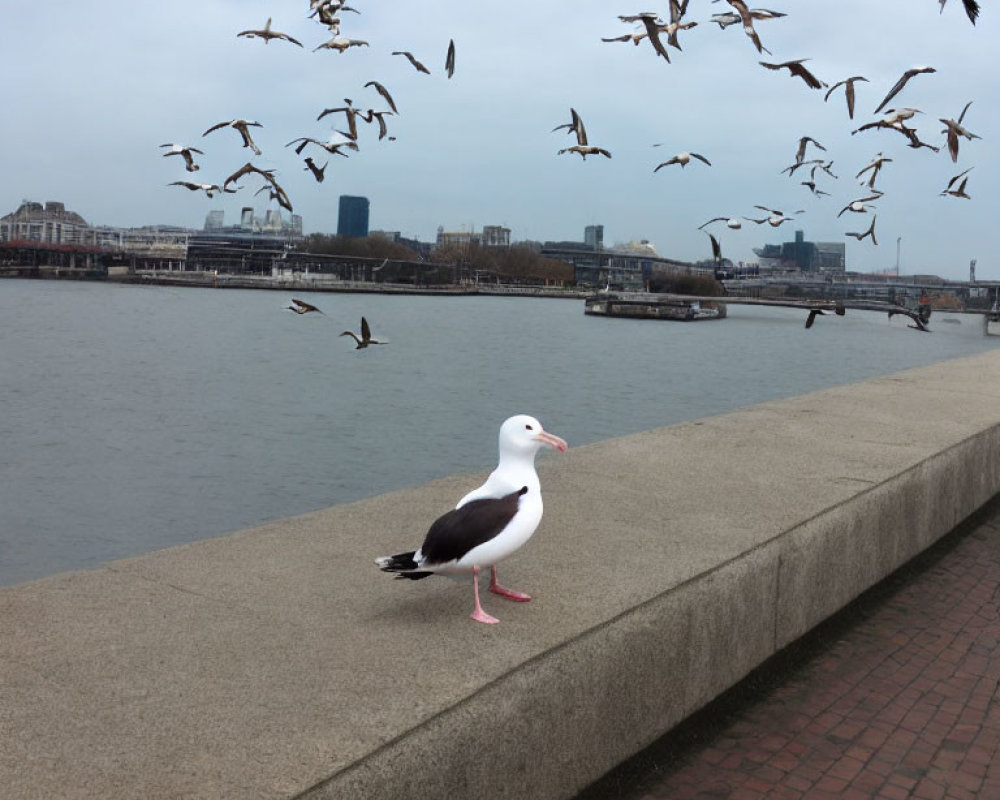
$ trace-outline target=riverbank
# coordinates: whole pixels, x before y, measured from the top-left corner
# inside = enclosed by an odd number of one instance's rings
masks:
[[[1000,491],[1000,352],[994,351],[577,448],[539,463],[547,513],[536,538],[505,565],[505,582],[535,595],[531,604],[510,604],[488,594],[485,605],[502,623],[487,627],[470,621],[470,587],[449,581],[394,582],[378,572],[371,559],[410,545],[432,519],[483,476],[457,476],[269,524],[228,536],[0,590],[0,660],[10,691],[0,694],[0,774],[10,798],[299,798],[440,796],[566,798],[655,739],[974,513]]]

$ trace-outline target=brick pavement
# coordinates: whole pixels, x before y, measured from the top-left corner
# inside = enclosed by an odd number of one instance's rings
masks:
[[[676,730],[581,794],[577,800],[864,800],[1000,800],[1000,503],[994,501],[985,511],[885,581]]]

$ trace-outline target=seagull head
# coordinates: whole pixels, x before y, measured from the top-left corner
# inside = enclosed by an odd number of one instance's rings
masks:
[[[517,415],[507,419],[502,425],[499,434],[499,447],[502,454],[520,455],[532,458],[542,446],[552,447],[562,452],[566,450],[568,446],[565,440],[544,430],[540,422],[535,418],[528,415]]]

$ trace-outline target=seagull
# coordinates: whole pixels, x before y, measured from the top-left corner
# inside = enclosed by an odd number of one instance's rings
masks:
[[[359,109],[354,107],[350,98],[344,98],[346,106],[342,107],[324,109],[315,119],[318,121],[329,114],[341,112],[345,113],[349,131],[343,135],[356,142],[358,136],[356,120],[358,116],[363,116],[363,112]]]
[[[220,122],[206,130],[202,135],[205,136],[214,131],[226,127],[231,127],[239,131],[243,139],[243,146],[249,148],[257,155],[261,155],[261,151],[254,142],[248,130],[249,127],[263,127],[259,122],[241,119],[235,119],[228,121]]]
[[[277,200],[282,207],[286,208],[289,212],[293,211],[292,205],[285,191],[276,181],[274,177],[274,170],[265,170],[257,167],[248,161],[244,166],[240,168],[226,179],[223,184],[223,191],[228,191],[228,185],[235,182],[242,176],[253,173],[261,175],[274,189],[274,193],[272,198]]]
[[[717,238],[712,234],[706,231],[706,233],[710,238],[712,247],[714,263],[717,266],[721,265],[722,261],[722,257],[721,246]]]
[[[207,197],[212,198],[215,192],[220,192],[224,190],[217,184],[210,184],[196,183],[184,181],[176,181],[168,184],[182,186],[193,191],[204,191]]]
[[[968,102],[963,109],[957,120],[938,118],[946,127],[942,131],[946,136],[947,146],[953,162],[957,162],[959,146],[959,137],[962,136],[969,140],[981,138],[977,135],[970,132],[962,126],[961,122],[972,101]]]
[[[853,76],[836,83],[828,90],[824,98],[825,103],[834,91],[841,86],[845,86],[845,95],[850,119],[853,119],[855,104],[855,91],[854,84],[858,81],[868,81],[868,79],[862,76]]]
[[[873,207],[864,204],[878,199],[882,196],[883,192],[876,192],[875,194],[854,200],[848,203],[837,215],[838,219],[844,213],[849,211],[855,213],[865,213]]]
[[[263,29],[257,30],[246,30],[238,33],[236,37],[253,38],[262,38],[266,44],[272,39],[283,39],[301,47],[303,46],[299,41],[287,34],[276,31],[272,31],[271,26],[272,19],[269,17]]]
[[[634,15],[619,15],[619,19],[624,22],[640,22],[645,28],[646,34],[656,53],[661,56],[669,63],[670,61],[669,55],[659,38],[660,32],[664,31],[666,26],[656,13],[652,12],[644,12]]]
[[[344,331],[339,336],[350,336],[354,338],[357,344],[355,349],[361,349],[366,348],[370,345],[379,344],[385,344],[388,342],[372,339],[369,325],[365,317],[361,317],[361,337],[352,331]]]
[[[776,64],[760,61],[761,65],[771,70],[778,70],[785,68],[789,70],[790,75],[800,77],[810,88],[819,89],[827,85],[819,80],[802,65],[807,59],[799,59]]]
[[[879,113],[889,102],[894,97],[901,91],[910,79],[919,74],[936,72],[935,68],[928,66],[923,66],[907,69],[897,82],[883,99],[876,109],[874,113]]]
[[[406,57],[417,71],[427,74],[431,72],[408,51],[392,51],[391,55],[402,55]]]
[[[334,140],[333,134],[329,141],[325,142],[309,137],[301,137],[294,139],[286,144],[286,147],[299,143],[295,149],[297,154],[301,154],[302,150],[309,144],[313,144],[324,149],[329,153],[348,157],[346,153],[340,152],[340,149],[345,147],[356,151],[359,150],[357,143],[349,138],[343,132],[337,131],[334,133],[339,133],[346,138]]]
[[[496,565],[522,547],[534,533],[542,518],[543,506],[539,480],[534,465],[535,456],[542,447],[551,447],[563,453],[568,447],[564,439],[545,431],[537,419],[526,414],[509,417],[502,425],[499,434],[499,463],[483,485],[465,495],[452,510],[439,517],[430,527],[419,550],[376,558],[375,563],[385,572],[395,573],[397,578],[420,579],[436,574],[456,575],[471,574],[473,579],[475,606],[470,618],[481,623],[494,624],[499,620],[483,611],[479,597],[478,578],[480,570],[491,567],[490,592],[514,601],[525,602],[531,599],[529,595],[507,589],[498,583]]]
[[[341,53],[352,47],[369,46],[368,41],[347,38],[338,34],[328,41],[314,48],[313,52],[323,49],[331,49],[336,50]]]
[[[571,132],[575,133],[577,140],[577,144],[557,151],[557,155],[567,152],[579,153],[584,161],[587,155],[602,155],[610,159],[612,156],[608,150],[595,146],[589,144],[584,126],[581,119],[575,111],[571,107],[572,122],[558,126],[553,131],[563,128],[569,128]]]
[[[826,315],[827,311],[823,308],[815,307],[810,309],[805,325],[806,330],[807,329],[811,328],[817,315]],[[844,316],[846,312],[845,307],[839,303],[838,303],[834,309],[834,313],[839,316]]]
[[[286,307],[289,309],[300,315],[312,312],[323,313],[319,308],[311,304],[296,298],[292,298],[293,305]]]
[[[324,163],[322,167],[317,166],[311,157],[305,157],[304,161],[307,170],[310,170],[317,182],[323,182],[325,169],[328,163]]]
[[[372,85],[386,101],[394,113],[399,113],[393,99],[387,89],[379,82],[373,80],[364,84],[365,89],[366,88]]]
[[[805,152],[808,144],[811,143],[817,148],[825,152],[826,148],[812,137],[806,136],[800,138],[795,158],[795,164],[801,164],[805,156]]]
[[[744,33],[749,37],[759,53],[766,53],[770,55],[770,51],[763,47],[754,27],[753,22],[754,18],[765,19],[783,15],[772,12],[765,12],[766,16],[756,17],[754,14],[742,0],[726,0],[738,15],[743,24]],[[723,29],[725,26],[720,20],[716,20]]]
[[[868,187],[873,189],[875,180],[884,163],[890,162],[894,159],[882,156],[880,152],[869,164],[858,172],[855,177],[860,178],[863,174],[869,170],[873,170],[868,183]]]
[[[971,199],[971,196],[966,193],[966,186],[968,181],[968,177],[962,177],[973,168],[969,168],[962,173],[952,178],[949,182],[945,190],[941,192],[941,196],[949,196],[958,198]],[[952,188],[955,183],[959,178],[963,178],[961,182],[956,188]]]
[[[829,195],[829,192],[822,190],[818,189],[814,181],[810,180],[811,181],[805,181],[799,182],[803,185],[810,189],[813,194],[818,196],[825,195]]]
[[[792,217],[785,214],[781,211],[758,205],[753,207],[769,212],[769,216],[761,219],[744,217],[747,221],[751,221],[757,224],[762,224],[766,222],[773,227],[778,227],[785,222],[792,221]],[[803,210],[799,210],[793,213],[796,214],[803,213]]]
[[[163,154],[164,157],[177,155],[181,155],[184,159],[187,171],[192,172],[200,169],[199,165],[195,164],[193,158],[192,153],[203,154],[201,150],[181,144],[173,143],[160,144],[160,147],[168,147],[172,150]]]
[[[453,76],[455,68],[455,47],[453,39],[448,42],[449,44],[446,56],[445,69],[447,76],[449,79]]]
[[[372,109],[368,109],[364,114],[358,114],[366,123],[370,123],[374,120],[378,121],[379,129],[379,140],[385,138],[388,134],[388,129],[384,117],[395,113],[391,111],[376,111]],[[388,136],[391,142],[396,137]]]
[[[710,166],[712,165],[709,160],[700,154],[692,152],[682,152],[661,163],[654,169],[654,173],[663,167],[673,164],[680,164],[683,169],[690,161],[692,157],[700,160]]]
[[[848,232],[844,235],[855,237],[859,242],[869,236],[874,244],[877,245],[877,241],[875,235],[875,222],[877,218],[877,215],[873,215],[871,224],[868,230],[862,233],[852,232]]]
[[[742,223],[738,218],[726,217],[716,217],[711,219],[699,227],[699,229],[703,229],[708,225],[718,221],[724,221],[730,229],[742,229]]]
[[[974,0],[963,0],[964,7],[968,17],[974,26],[975,25],[980,11],[979,3]],[[947,0],[939,0],[940,4],[940,12],[942,13]]]

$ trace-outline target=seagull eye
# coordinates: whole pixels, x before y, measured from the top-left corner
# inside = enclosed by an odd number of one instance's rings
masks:
[[[533,430],[533,428],[530,424],[526,424],[525,426],[526,430]]]

